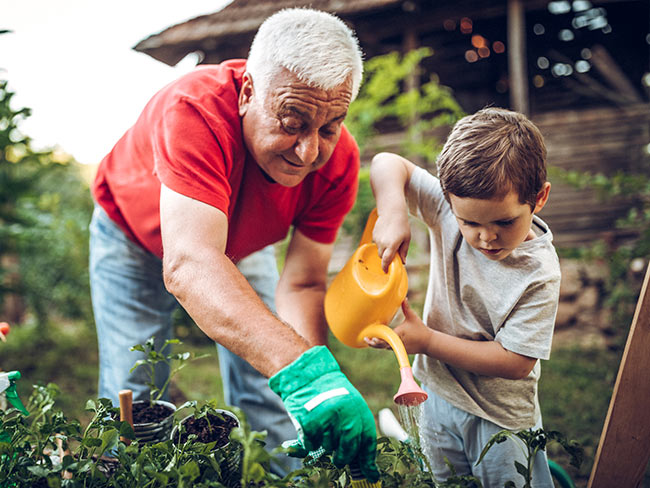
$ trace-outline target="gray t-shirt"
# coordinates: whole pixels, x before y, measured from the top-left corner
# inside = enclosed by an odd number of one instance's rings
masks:
[[[474,340],[497,341],[506,349],[522,355],[542,359],[549,359],[559,297],[560,275],[559,259],[552,243],[552,234],[546,224],[536,215],[533,219],[533,229],[538,237],[522,243],[502,261],[491,261],[465,241],[448,203],[445,199],[438,179],[423,169],[416,168],[408,185],[407,196],[410,212],[428,225],[431,244],[430,274],[423,314],[427,326],[454,336]],[[421,382],[458,408],[512,430],[532,428],[540,416],[537,390],[540,368],[539,360],[527,378],[516,380],[484,376],[454,367],[420,353],[414,360],[414,374]]]

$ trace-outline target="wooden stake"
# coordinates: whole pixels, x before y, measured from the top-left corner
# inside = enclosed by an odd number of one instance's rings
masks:
[[[650,458],[650,418],[648,414],[648,402],[650,398],[650,380],[647,375],[650,369],[650,285],[650,267],[649,265],[629,333],[599,444],[594,464],[588,484],[588,488],[639,487]]]
[[[132,411],[133,399],[132,390],[128,389],[120,390],[119,394],[120,412],[120,421],[127,421],[133,428],[133,420]],[[119,437],[121,441],[128,445],[130,444],[130,440],[123,437]]]

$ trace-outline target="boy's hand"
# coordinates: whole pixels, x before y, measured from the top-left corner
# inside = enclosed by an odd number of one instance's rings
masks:
[[[402,311],[406,319],[394,329],[399,336],[403,343],[408,354],[427,353],[427,346],[431,338],[432,330],[428,328],[416,313],[411,309],[407,298],[402,302]]]
[[[405,262],[411,237],[411,231],[407,213],[396,212],[379,215],[375,224],[373,232],[373,240],[377,245],[379,255],[382,261],[382,269],[387,272],[390,264],[393,260],[395,255],[398,254],[403,262]]]
[[[408,354],[426,353],[428,344],[431,338],[432,332],[409,306],[407,298],[402,302],[402,310],[406,319],[394,329],[402,341]],[[386,349],[390,347],[388,343],[381,339],[375,338],[365,337],[364,340],[370,347],[381,349]]]

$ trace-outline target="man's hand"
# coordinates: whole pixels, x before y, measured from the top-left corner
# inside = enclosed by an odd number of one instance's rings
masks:
[[[333,452],[333,462],[338,467],[357,463],[365,477],[372,482],[378,481],[379,473],[375,463],[376,453],[376,432],[374,418],[365,401],[341,371],[335,359],[325,346],[316,346],[308,350],[297,359],[269,379],[270,388],[281,397],[298,431],[298,440],[291,443],[295,450],[292,455],[302,457],[321,447],[327,452]]]

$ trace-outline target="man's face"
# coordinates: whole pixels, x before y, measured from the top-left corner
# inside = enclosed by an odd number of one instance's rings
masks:
[[[462,198],[450,193],[449,198],[452,210],[458,222],[462,235],[470,245],[481,252],[490,260],[499,261],[510,255],[515,248],[525,241],[536,237],[531,228],[533,215],[540,210],[546,202],[550,188],[550,183],[545,183],[543,190],[538,194],[536,207],[532,210],[529,205],[520,203],[518,194],[514,191],[510,191],[505,197],[488,199]]]
[[[239,99],[239,113],[242,118],[243,137],[247,148],[262,170],[274,181],[284,186],[291,187],[300,183],[308,174],[321,168],[329,159],[332,154],[340,136],[342,124],[347,112],[351,98],[351,83],[347,83],[329,91],[310,87],[286,70],[282,70],[273,80],[263,95],[255,88],[249,74],[245,75]]]

